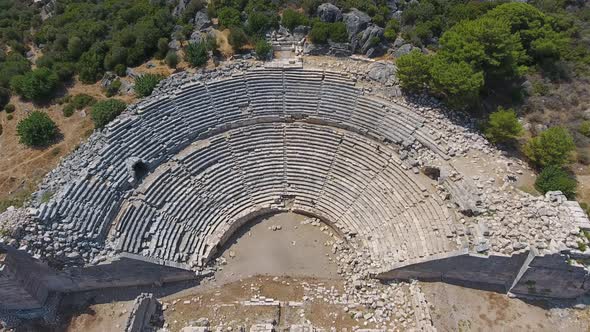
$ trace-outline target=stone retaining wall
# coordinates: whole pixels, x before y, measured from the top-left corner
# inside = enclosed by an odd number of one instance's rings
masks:
[[[566,298],[577,298],[590,290],[588,271],[582,265],[575,265],[570,262],[567,255],[557,253],[552,255],[536,256],[536,250],[510,256],[493,255],[489,256],[469,254],[459,255],[442,259],[428,261],[398,268],[381,274],[376,277],[384,280],[395,279],[407,280],[414,279],[425,281],[440,281],[472,288],[483,289],[504,293],[508,292],[527,297]]]

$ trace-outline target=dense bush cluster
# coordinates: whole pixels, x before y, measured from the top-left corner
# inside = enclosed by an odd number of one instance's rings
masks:
[[[322,44],[327,43],[329,39],[334,42],[340,43],[348,41],[348,35],[345,24],[342,22],[329,23],[325,22],[315,21],[310,32],[309,37],[313,43]]]
[[[568,130],[562,127],[556,126],[543,131],[540,135],[532,138],[524,147],[524,151],[526,155],[531,161],[534,164],[540,167],[544,167],[552,165],[561,166],[570,163],[571,155],[575,148],[574,140]]]
[[[571,199],[575,197],[577,183],[574,177],[567,173],[561,166],[552,165],[543,169],[537,178],[535,185],[536,189],[543,193],[550,191],[560,191],[569,198]]]
[[[499,110],[489,115],[489,119],[485,127],[484,132],[485,136],[493,143],[507,143],[519,137],[523,133],[523,128],[518,119],[514,110],[510,109],[506,110],[501,108]]]
[[[168,6],[159,1],[135,0],[129,1],[116,0],[107,2],[88,2],[64,1],[59,3],[58,14],[46,21],[34,36],[36,43],[46,45],[43,57],[39,60],[42,66],[63,74],[64,78],[70,73],[78,73],[81,80],[86,83],[93,83],[102,76],[105,70],[113,70],[118,66],[136,66],[158,53],[164,58],[167,47],[165,40],[171,33],[175,21]]]
[[[96,128],[101,128],[114,119],[126,108],[126,104],[123,102],[116,99],[108,99],[106,100],[97,102],[93,105],[91,113],[91,117],[94,123]]]
[[[12,78],[11,82],[11,86],[13,90],[24,98],[35,101],[41,101],[52,97],[59,84],[59,78],[56,73],[46,68],[39,68],[21,75],[18,75]]]
[[[154,74],[143,74],[145,75],[138,76],[135,80],[134,90],[138,96],[143,97],[149,96],[158,83],[164,78],[162,75]]]
[[[54,141],[59,133],[57,125],[55,123],[45,112],[35,111],[30,113],[27,117],[20,121],[17,125],[17,133],[21,143],[31,147],[40,147],[49,145]]]
[[[207,9],[210,17],[217,17],[221,28],[225,28],[230,29],[229,42],[235,51],[240,52],[247,46],[255,49],[258,46],[263,46],[258,42],[264,39],[264,34],[272,28],[278,28],[280,19],[278,14],[279,8],[276,2],[264,0],[213,0],[208,3]],[[208,42],[206,48],[208,50],[215,53],[217,46]],[[285,11],[288,17],[292,11],[288,9]],[[200,54],[204,53],[201,48]],[[203,63],[201,60],[196,63]],[[201,55],[197,59],[202,59]]]
[[[477,105],[482,95],[496,87],[509,86],[526,72],[528,68],[548,62],[558,61],[569,42],[569,35],[560,27],[555,25],[552,18],[531,5],[523,3],[507,3],[492,8],[479,18],[459,21],[442,34],[437,52],[432,56],[416,53],[402,57],[398,64],[402,86],[411,91],[426,90],[445,99],[451,105],[458,108],[466,108]],[[409,15],[404,12],[406,22],[410,20]],[[418,77],[412,76],[413,71],[420,73]]]
[[[255,50],[257,58],[260,60],[264,60],[268,59],[272,51],[272,46],[266,40],[262,39],[260,39],[256,44]]]
[[[190,43],[185,50],[186,61],[190,63],[194,67],[198,67],[202,66],[206,64],[209,58],[206,43],[200,42],[202,43]]]

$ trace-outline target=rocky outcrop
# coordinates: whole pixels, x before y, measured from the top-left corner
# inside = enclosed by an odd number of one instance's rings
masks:
[[[156,298],[151,294],[145,293],[141,293],[135,300],[133,308],[128,319],[126,327],[124,332],[141,332],[150,330],[150,322],[160,306]]]
[[[382,84],[386,84],[387,85],[392,84],[397,80],[395,75],[397,70],[396,66],[389,62],[379,61],[380,62],[375,62],[370,65],[368,73],[369,78],[373,80]]]
[[[332,23],[337,21],[341,21],[343,18],[342,13],[340,9],[334,5],[330,3],[325,3],[320,5],[317,9],[317,14],[321,21],[323,22],[327,22]]]
[[[327,44],[319,44],[305,43],[303,53],[306,55],[327,55],[339,57],[346,57],[352,55],[350,44],[346,43],[336,43],[330,42]]]
[[[43,5],[42,5],[40,13],[42,21],[43,20],[45,20],[53,16],[56,6],[56,0],[42,0]]]
[[[357,9],[353,8],[350,12],[343,15],[343,20],[346,26],[349,37],[351,41],[356,39],[358,34],[366,29],[371,21],[371,19],[369,15]]]
[[[370,23],[371,19],[367,14],[356,9],[354,9],[349,13],[344,14],[344,19],[349,37],[352,53],[362,53],[369,57],[376,57],[385,53],[385,48],[382,44],[383,39],[384,29],[376,25]]]
[[[201,10],[195,14],[194,21],[193,25],[195,30],[202,31],[203,31],[212,26],[212,23],[208,16],[207,12],[205,10]]]
[[[405,44],[394,50],[392,54],[397,58],[398,58],[411,52],[415,50],[420,51],[420,49],[411,45],[412,44]]]
[[[371,24],[362,33],[358,41],[358,46],[360,49],[360,53],[367,54],[369,50],[374,49],[371,53],[373,57],[378,56],[383,53],[379,54],[374,50],[378,49],[383,39],[384,29],[376,25]],[[356,48],[357,45],[353,44],[353,48],[357,49]]]
[[[183,13],[187,6],[190,2],[190,0],[178,0],[178,2],[174,8],[172,12],[173,16],[178,17]]]

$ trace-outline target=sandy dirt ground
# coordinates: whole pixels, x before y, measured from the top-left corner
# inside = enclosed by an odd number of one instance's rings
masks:
[[[589,309],[582,310],[553,308],[544,302],[526,302],[522,300],[510,298],[507,295],[461,287],[442,283],[421,283],[423,292],[431,305],[431,313],[434,324],[438,331],[548,331],[590,331]]]
[[[319,230],[317,226],[300,224],[306,217],[290,213],[281,213],[268,218],[261,218],[243,227],[228,243],[223,251],[222,256],[227,262],[217,274],[215,279],[221,284],[238,279],[256,275],[260,275],[327,278],[338,278],[337,267],[333,261],[334,257],[324,244],[331,238]],[[274,228],[280,227],[280,230],[270,230]]]
[[[76,111],[72,117],[65,118],[62,113],[62,107],[58,105],[43,107],[36,106],[29,102],[22,101],[16,97],[12,97],[11,101],[17,109],[11,114],[13,118],[9,120],[9,114],[0,111],[0,123],[4,131],[0,137],[0,199],[14,198],[23,195],[27,196],[32,191],[43,176],[57,165],[60,158],[74,150],[91,132],[93,128],[88,111]],[[45,111],[58,125],[61,135],[58,141],[48,147],[40,149],[29,148],[19,143],[16,128],[19,121],[24,118],[33,110]]]

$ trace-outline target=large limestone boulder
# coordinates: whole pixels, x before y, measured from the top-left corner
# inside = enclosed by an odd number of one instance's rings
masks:
[[[369,78],[380,83],[385,84],[389,81],[395,81],[395,76],[397,69],[393,63],[383,61],[379,61],[371,64],[368,69],[368,74]]]
[[[359,46],[361,47],[360,52],[366,54],[368,50],[375,47],[379,45],[383,39],[384,29],[376,25],[371,24],[368,28],[364,30],[361,37],[359,41]],[[379,40],[379,43],[374,41]]]
[[[190,1],[191,0],[179,0],[172,12],[172,15],[175,17],[179,17],[185,10]]]
[[[355,39],[358,33],[364,31],[368,26],[371,21],[371,19],[369,15],[354,8],[350,12],[343,15],[343,20],[346,25],[347,30],[350,40]]]
[[[212,26],[212,23],[208,16],[206,11],[204,10],[203,10],[196,13],[194,19],[194,23],[193,23],[195,30],[203,31],[204,30]]]
[[[415,50],[420,51],[420,49],[411,45],[412,44],[404,44],[393,52],[393,55],[397,58],[398,58],[411,52]]]
[[[303,53],[307,55],[328,55],[338,57],[346,57],[351,55],[352,53],[350,48],[350,44],[346,43],[335,43],[331,42],[328,44],[319,44],[305,43]]]
[[[342,13],[340,9],[334,5],[330,3],[325,3],[320,5],[317,9],[317,14],[321,21],[323,22],[327,22],[332,23],[337,21],[341,21],[343,18]]]

